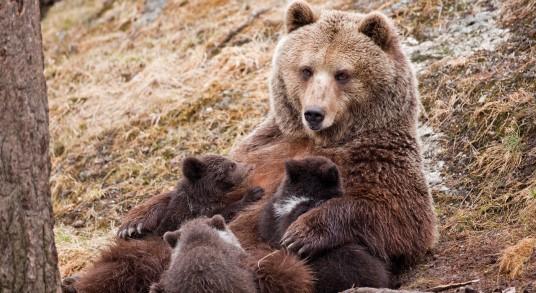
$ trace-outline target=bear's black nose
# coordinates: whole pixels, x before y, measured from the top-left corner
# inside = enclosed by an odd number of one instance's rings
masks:
[[[305,110],[304,116],[309,125],[312,130],[318,130],[325,116],[325,112],[322,109],[314,107],[316,108],[311,108],[306,111]]]

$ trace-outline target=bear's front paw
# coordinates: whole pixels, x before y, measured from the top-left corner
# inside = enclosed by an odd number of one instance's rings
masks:
[[[324,230],[323,225],[319,224],[314,225],[314,223],[307,223],[303,216],[289,226],[282,238],[281,245],[287,249],[287,250],[296,254],[303,258],[306,257],[311,257],[334,246],[334,239]]]
[[[257,201],[261,199],[264,196],[265,192],[263,188],[261,187],[254,187],[250,189],[249,189],[247,193],[244,197],[243,200],[248,203],[252,203]]]
[[[151,230],[146,228],[146,224],[145,226],[143,217],[142,219],[135,220],[122,224],[119,228],[117,232],[117,237],[122,238],[120,239],[137,238],[141,238],[151,232]]]

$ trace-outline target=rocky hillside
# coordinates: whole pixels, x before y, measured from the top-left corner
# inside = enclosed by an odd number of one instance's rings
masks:
[[[51,123],[53,172],[52,183],[57,241],[62,273],[68,275],[84,267],[112,235],[121,215],[150,195],[170,189],[179,177],[179,161],[188,154],[216,153],[225,154],[234,142],[259,122],[267,110],[267,79],[272,51],[281,32],[285,1],[199,0],[68,0],[53,4],[42,21]],[[472,287],[483,292],[500,292],[514,286],[520,292],[536,292],[536,97],[536,0],[497,1],[493,0],[432,0],[402,1],[337,0],[333,1],[310,1],[320,6],[362,12],[380,10],[395,19],[403,36],[405,49],[414,63],[419,78],[422,103],[421,134],[428,178],[432,189],[440,222],[440,239],[437,247],[417,269],[404,275],[404,287],[426,289],[437,285],[479,279]]]

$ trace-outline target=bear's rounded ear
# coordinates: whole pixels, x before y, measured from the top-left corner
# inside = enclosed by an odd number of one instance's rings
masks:
[[[359,25],[359,32],[360,32],[372,39],[372,41],[384,50],[386,50],[393,46],[398,40],[398,36],[395,28],[391,21],[386,16],[381,13],[377,12],[373,12],[364,16]]]
[[[180,231],[179,230],[167,232],[163,235],[163,239],[173,248],[176,246],[180,237]]]
[[[193,182],[195,182],[196,181],[202,177],[205,171],[205,164],[200,160],[194,157],[187,157],[183,162],[182,171],[183,169],[183,175],[189,180]]]
[[[338,185],[340,181],[340,177],[338,169],[335,165],[333,165],[325,169],[322,177],[323,183],[329,186],[334,186]]]
[[[318,17],[313,10],[310,5],[306,2],[301,0],[297,0],[292,2],[288,7],[286,13],[285,20],[286,18],[286,26],[287,34],[301,27],[315,22]]]
[[[222,215],[217,214],[219,215],[214,215],[210,220],[210,225],[218,230],[225,230],[225,220]]]
[[[286,175],[288,179],[290,182],[294,182],[298,181],[301,171],[301,169],[300,162],[295,160],[289,160],[285,161],[285,167]]]

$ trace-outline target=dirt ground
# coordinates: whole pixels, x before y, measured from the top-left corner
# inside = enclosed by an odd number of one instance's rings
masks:
[[[267,80],[272,52],[281,31],[285,1],[175,0],[63,0],[51,7],[42,22],[50,113],[53,170],[51,182],[56,223],[56,236],[62,275],[70,275],[86,266],[112,236],[122,214],[150,195],[172,188],[180,175],[179,162],[189,154],[214,153],[226,154],[233,143],[258,123],[268,109]],[[444,284],[480,279],[470,287],[483,292],[500,292],[514,286],[519,292],[536,292],[536,0],[493,1],[489,0],[439,0],[395,1],[337,0],[311,2],[322,7],[364,12],[379,10],[394,18],[400,30],[406,52],[414,63],[420,84],[422,111],[420,128],[427,173],[440,223],[438,244],[415,269],[403,275],[403,287],[425,289]]]

